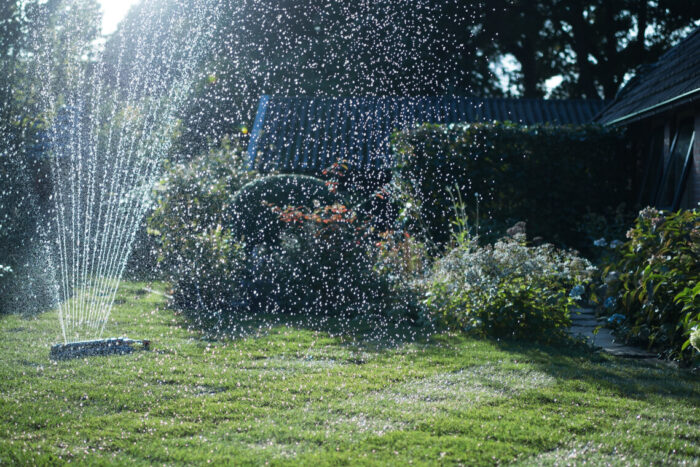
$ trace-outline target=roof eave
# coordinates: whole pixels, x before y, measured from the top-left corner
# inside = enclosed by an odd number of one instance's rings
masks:
[[[677,107],[690,103],[700,99],[700,87],[675,97],[649,107],[640,110],[603,124],[607,126],[624,126],[644,119],[649,118]]]

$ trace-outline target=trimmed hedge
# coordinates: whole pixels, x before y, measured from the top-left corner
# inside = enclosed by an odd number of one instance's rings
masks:
[[[420,205],[421,214],[433,239],[442,244],[449,240],[453,204],[448,191],[458,186],[468,206],[476,213],[476,196],[479,201],[480,225],[498,232],[517,221],[527,221],[529,233],[560,245],[585,249],[588,243],[581,231],[582,217],[589,212],[602,213],[610,206],[630,202],[632,195],[630,178],[633,171],[627,161],[625,135],[619,131],[595,125],[575,126],[534,125],[525,126],[507,123],[441,125],[428,124],[394,135],[397,161],[394,176],[405,182]]]

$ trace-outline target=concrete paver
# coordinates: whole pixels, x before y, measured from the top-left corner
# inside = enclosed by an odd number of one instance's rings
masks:
[[[642,349],[626,345],[616,342],[615,338],[610,330],[605,328],[599,328],[597,332],[593,331],[599,326],[603,326],[605,323],[604,319],[598,319],[592,309],[581,309],[573,311],[572,320],[572,327],[568,330],[572,336],[584,338],[591,345],[600,349],[605,352],[619,357],[634,358],[655,358],[656,355]]]

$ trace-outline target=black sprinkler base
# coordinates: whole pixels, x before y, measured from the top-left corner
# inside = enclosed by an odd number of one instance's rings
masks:
[[[149,350],[150,346],[150,341],[146,340],[134,340],[123,337],[118,338],[112,338],[68,343],[52,345],[50,353],[50,359],[55,360],[63,360],[90,356],[120,354],[127,354],[139,349],[144,350]]]

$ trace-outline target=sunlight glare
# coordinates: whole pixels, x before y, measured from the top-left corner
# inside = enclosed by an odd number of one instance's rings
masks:
[[[131,7],[136,4],[140,0],[99,0],[102,10],[103,15],[102,24],[102,35],[108,35],[115,31],[119,23],[126,15]]]

